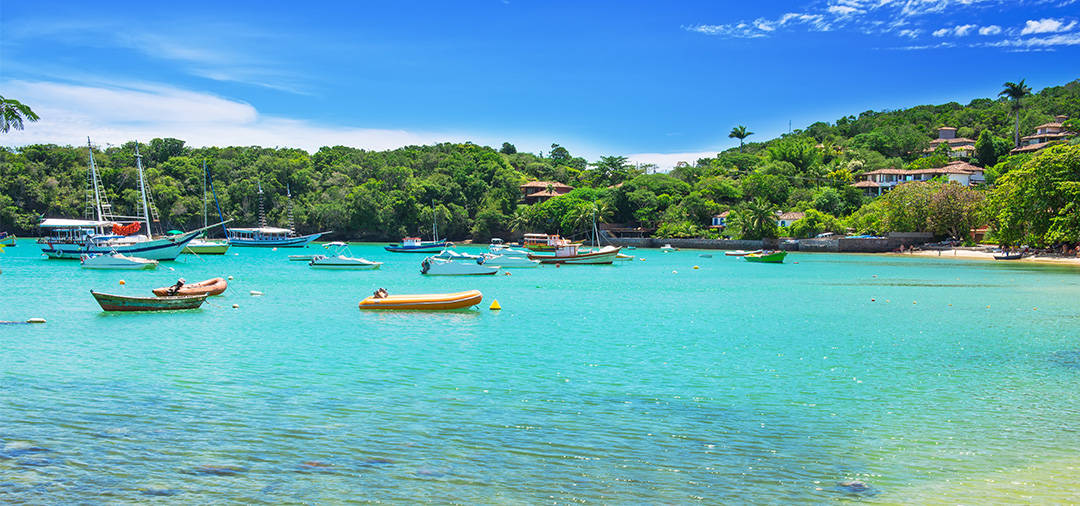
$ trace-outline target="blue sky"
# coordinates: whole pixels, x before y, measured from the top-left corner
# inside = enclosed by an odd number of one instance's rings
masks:
[[[826,0],[803,2],[557,2],[496,0],[468,2],[420,1],[374,2],[5,2],[0,13],[0,94],[29,103],[44,119],[0,140],[5,145],[45,142],[80,144],[88,136],[102,144],[164,136],[181,138],[193,145],[257,144],[315,149],[329,143],[384,150],[406,144],[469,140],[494,146],[508,140],[524,151],[546,151],[554,141],[589,159],[612,153],[667,166],[736,145],[726,134],[736,124],[746,124],[760,141],[819,120],[828,121],[865,111],[995,96],[1004,82],[1025,79],[1035,90],[1080,78],[1080,2],[1073,0]]]

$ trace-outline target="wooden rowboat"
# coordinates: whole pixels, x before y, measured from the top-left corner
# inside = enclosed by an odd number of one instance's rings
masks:
[[[482,300],[482,294],[477,289],[464,292],[437,294],[388,295],[382,298],[370,296],[360,301],[359,306],[361,310],[373,309],[390,310],[447,310],[464,309],[480,304]]]
[[[200,307],[208,295],[153,297],[134,297],[101,293],[90,291],[104,311],[163,311],[196,309]]]
[[[218,277],[191,284],[186,284],[181,287],[175,295],[185,296],[194,295],[204,295],[213,296],[221,294],[226,290],[228,285],[226,280],[220,277]],[[152,290],[154,294],[160,297],[168,296],[171,287],[160,287]]]

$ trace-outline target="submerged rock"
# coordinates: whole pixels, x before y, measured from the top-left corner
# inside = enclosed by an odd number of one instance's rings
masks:
[[[194,468],[189,471],[189,474],[221,476],[233,476],[241,474],[247,471],[246,467],[233,465],[202,465]]]
[[[1054,352],[1050,356],[1049,361],[1057,365],[1064,367],[1076,369],[1080,369],[1080,350],[1063,350]]]
[[[52,450],[34,445],[32,443],[25,441],[12,441],[5,444],[0,452],[0,457],[9,458],[13,458],[30,454],[50,452]]]
[[[844,480],[838,482],[835,488],[837,491],[849,494],[867,496],[875,495],[877,491],[863,481],[857,480]]]

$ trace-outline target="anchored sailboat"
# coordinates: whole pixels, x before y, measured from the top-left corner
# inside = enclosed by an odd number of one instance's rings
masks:
[[[200,254],[225,254],[230,246],[228,239],[224,239],[212,240],[201,237],[192,240],[183,250],[183,253]],[[210,190],[213,194],[215,204],[219,215],[222,221],[222,227],[227,238],[228,229],[225,226],[221,210],[213,186],[212,178],[204,160],[203,163],[203,207],[204,229],[208,229],[207,202],[207,182],[209,181]]]
[[[452,246],[447,239],[439,240],[437,229],[437,213],[434,202],[432,202],[433,218],[433,241],[424,241],[418,237],[406,237],[399,243],[389,245],[383,248],[387,251],[392,252],[419,253],[434,253],[439,252],[448,247]]]
[[[87,219],[45,219],[38,225],[47,235],[36,241],[49,258],[78,259],[83,255],[93,255],[114,253],[154,260],[174,260],[183,248],[207,227],[178,235],[154,238],[151,232],[151,211],[148,202],[147,188],[137,142],[135,148],[136,162],[140,195],[140,210],[137,216],[122,216],[114,214],[106,198],[96,170],[92,149],[88,138],[89,163],[88,188]]]

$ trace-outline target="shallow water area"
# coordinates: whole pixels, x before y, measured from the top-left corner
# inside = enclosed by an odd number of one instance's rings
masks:
[[[963,501],[1069,501],[1080,477],[1071,467],[1080,445],[1075,425],[1080,398],[1080,270],[1068,267],[869,255],[790,254],[783,265],[755,264],[714,252],[634,250],[637,259],[611,266],[547,266],[482,277],[424,277],[418,273],[423,255],[386,253],[379,244],[352,245],[353,254],[386,263],[376,271],[325,271],[287,260],[288,255],[322,250],[231,248],[226,256],[184,256],[153,271],[89,271],[76,261],[46,260],[29,239],[0,254],[0,320],[48,319],[45,325],[0,325],[0,502],[234,502],[238,503],[339,502],[347,499],[458,502],[815,502],[838,500],[891,503],[948,501],[961,487]],[[232,275],[228,291],[193,312],[123,314],[102,312],[88,291],[150,296],[151,287]],[[361,312],[356,303],[380,286],[398,294],[482,290],[482,306],[466,312]],[[486,309],[497,298],[503,310]],[[1034,486],[1043,477],[1055,487]]]

